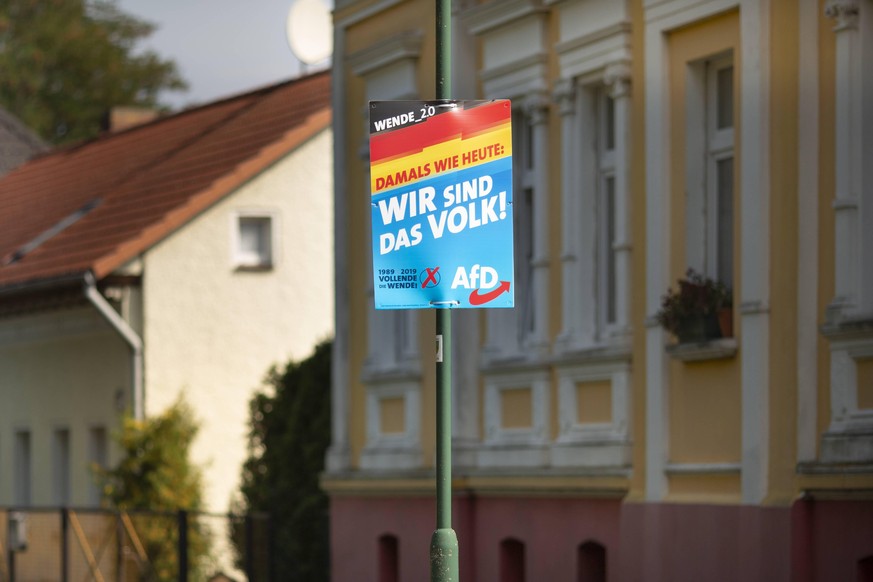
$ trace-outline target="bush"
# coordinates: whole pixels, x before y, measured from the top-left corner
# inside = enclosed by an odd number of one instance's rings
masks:
[[[145,512],[176,512],[180,510],[197,511],[202,509],[202,479],[200,470],[189,459],[190,446],[199,428],[190,408],[180,396],[174,405],[158,416],[139,421],[128,415],[124,418],[122,428],[115,439],[123,454],[120,462],[113,470],[94,468],[101,483],[104,502],[114,509],[133,513],[132,523],[146,551],[149,563],[143,579],[167,581],[178,580],[178,529],[172,517],[156,517]],[[209,533],[195,520],[189,520],[188,533],[189,579],[201,580],[209,561]]]
[[[328,501],[319,486],[319,475],[323,471],[325,454],[331,438],[330,419],[331,353],[332,345],[330,341],[319,344],[310,357],[298,363],[290,362],[281,373],[272,368],[265,382],[273,388],[273,396],[261,391],[250,402],[249,456],[243,466],[241,492],[245,509],[250,512],[267,512],[271,515],[273,533],[271,557],[273,571],[284,579],[299,582],[328,582],[329,572]],[[234,539],[240,558],[244,555],[242,531],[234,531]]]

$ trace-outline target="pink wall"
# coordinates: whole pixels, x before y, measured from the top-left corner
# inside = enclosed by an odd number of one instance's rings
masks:
[[[576,582],[577,550],[582,543],[593,540],[607,548],[607,574],[617,567],[618,530],[621,504],[619,500],[594,500],[559,498],[531,498],[491,497],[472,500],[477,510],[475,541],[477,556],[474,575],[469,581],[498,581],[499,547],[502,540],[509,536],[525,543],[526,581]]]
[[[873,555],[873,501],[798,501],[791,507],[779,507],[661,504],[566,498],[458,497],[454,501],[453,524],[459,538],[460,576],[462,582],[499,582],[500,542],[511,537],[524,543],[526,582],[576,582],[577,550],[581,543],[593,540],[606,548],[607,578],[610,582],[734,582],[738,580],[753,582],[872,582],[858,576],[859,561]],[[399,581],[420,582],[429,580],[429,544],[436,520],[434,498],[410,497],[386,498],[337,496],[331,499],[332,582],[378,581],[378,537],[389,533],[399,539]]]
[[[697,581],[718,582],[752,581],[789,582],[791,535],[789,508],[764,508],[753,506],[729,506],[628,503],[623,506],[621,523],[622,545],[617,580],[663,582]]]
[[[617,547],[620,501],[500,497],[494,498],[457,497],[453,504],[453,525],[459,539],[460,579],[466,581],[498,581],[499,543],[509,536],[524,542],[528,581],[575,582],[577,547],[587,541],[593,540],[607,547],[608,570],[617,567],[615,552]],[[331,503],[332,581],[343,582],[378,579],[378,538],[387,533],[399,537],[400,577],[401,582],[420,582],[429,578],[429,543],[435,524],[435,501],[431,498],[402,497],[391,499],[360,497],[333,497]]]
[[[378,538],[386,533],[398,537],[399,570],[399,581],[421,581],[429,579],[429,544],[435,525],[436,500],[430,498],[408,497],[393,498],[359,497],[336,496],[331,499],[330,516],[331,536],[331,578],[333,582],[378,581]]]
[[[869,569],[867,579],[858,577],[858,562],[863,558],[873,556],[873,501],[805,501],[797,503],[807,505],[809,511],[805,512],[810,521],[808,529],[811,535],[813,551],[811,563],[815,581],[840,580],[866,582],[870,579]]]

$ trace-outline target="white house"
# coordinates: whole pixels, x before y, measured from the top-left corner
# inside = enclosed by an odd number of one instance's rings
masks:
[[[323,72],[199,107],[42,156],[0,178],[0,506],[88,506],[100,503],[88,463],[113,464],[116,459],[111,437],[125,409],[139,417],[161,412],[183,392],[202,426],[193,448],[193,460],[204,467],[206,509],[224,512],[237,485],[246,450],[248,403],[270,366],[307,356],[317,342],[333,334],[332,145],[329,73]]]

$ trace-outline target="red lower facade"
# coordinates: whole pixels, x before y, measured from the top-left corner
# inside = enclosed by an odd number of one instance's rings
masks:
[[[459,540],[460,577],[463,582],[579,582],[583,581],[710,582],[873,582],[873,501],[799,500],[790,507],[774,507],[623,502],[619,500],[558,497],[469,496],[456,497],[453,509],[453,524]],[[434,524],[436,507],[433,498],[414,497],[334,496],[331,501],[332,582],[423,582],[429,578],[429,543]]]

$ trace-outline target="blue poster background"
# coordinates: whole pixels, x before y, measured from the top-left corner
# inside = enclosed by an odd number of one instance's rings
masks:
[[[371,197],[373,260],[373,281],[376,309],[382,309],[514,307],[513,225],[512,204],[512,157],[503,158],[380,193]],[[410,192],[416,192],[428,185],[436,190],[434,201],[437,210],[384,225],[379,203]],[[457,206],[471,206],[470,210],[480,221],[485,213],[493,218],[496,211],[498,220],[473,228],[468,227],[453,235],[446,226],[441,238],[434,238],[427,216],[437,219],[443,210],[450,211]],[[494,183],[487,198],[497,198],[505,191],[505,208],[496,201],[475,199],[445,207],[443,193],[447,186],[489,175]],[[380,236],[396,237],[401,228],[410,233],[415,225],[420,225],[421,241],[417,244],[380,254]],[[483,212],[483,204],[492,204],[492,213]],[[458,283],[453,290],[453,281]]]

